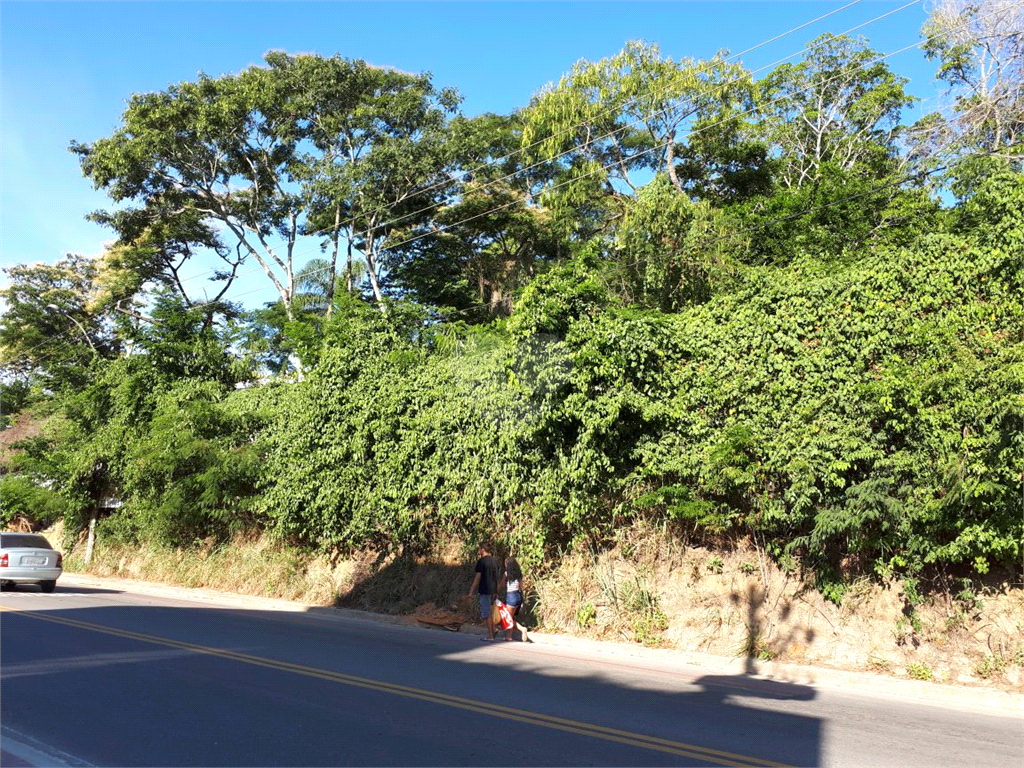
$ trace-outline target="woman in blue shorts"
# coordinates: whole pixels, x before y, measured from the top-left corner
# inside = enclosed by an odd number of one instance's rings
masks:
[[[513,631],[518,628],[521,632],[522,642],[529,642],[527,629],[523,626],[518,624],[517,616],[523,603],[522,582],[523,576],[521,568],[514,557],[509,556],[504,562],[504,572],[499,587],[499,593],[502,589],[506,590],[505,602],[513,616],[513,626],[506,631],[505,641],[511,640]]]

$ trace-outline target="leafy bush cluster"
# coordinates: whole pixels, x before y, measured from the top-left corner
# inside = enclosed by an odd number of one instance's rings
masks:
[[[284,387],[261,441],[267,464],[259,507],[280,533],[326,547],[425,545],[445,535],[495,535],[534,557],[577,538],[602,538],[636,515],[654,516],[696,532],[747,531],[764,539],[777,554],[799,553],[827,574],[850,562],[884,573],[918,570],[932,564],[962,565],[978,573],[1021,558],[1020,495],[1022,390],[1020,218],[994,243],[992,226],[923,236],[914,247],[885,251],[848,266],[827,268],[809,261],[784,270],[753,269],[733,291],[676,315],[621,306],[598,283],[599,264],[569,263],[531,286],[511,320],[490,330],[440,336],[396,334],[393,320],[372,310],[334,320],[357,340],[330,349],[306,381]],[[1017,180],[1000,176],[989,185],[996,201],[1022,198]]]

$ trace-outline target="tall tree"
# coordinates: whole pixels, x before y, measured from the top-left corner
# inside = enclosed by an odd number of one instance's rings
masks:
[[[862,38],[824,34],[812,42],[802,62],[779,66],[759,83],[757,119],[750,130],[769,148],[773,187],[762,195],[749,198],[733,211],[749,241],[743,260],[754,263],[786,264],[803,254],[817,259],[858,258],[865,244],[893,240],[911,224],[915,233],[935,210],[926,190],[914,189],[906,174],[907,157],[901,153],[902,110],[915,100],[905,92],[906,79],[894,74]]]
[[[953,190],[965,197],[999,165],[1020,169],[1024,160],[1024,8],[1018,3],[1001,0],[937,0],[921,32],[926,36],[924,49],[929,58],[939,62],[937,77],[948,85],[947,95],[952,101],[915,125],[912,137],[912,150],[925,163],[955,166]]]
[[[598,230],[620,213],[653,170],[663,171],[680,192],[687,181],[677,173],[677,161],[687,132],[731,119],[737,105],[750,95],[751,77],[741,65],[728,63],[723,52],[708,60],[683,59],[677,62],[662,55],[658,46],[633,41],[617,55],[595,63],[580,61],[559,83],[540,92],[525,111],[523,146],[539,161],[555,162],[560,171],[552,180],[543,199],[556,209],[570,212],[572,221],[583,221],[583,229]]]
[[[305,135],[312,149],[301,154],[301,177],[310,205],[305,231],[320,237],[330,265],[326,300],[329,308],[343,247],[345,287],[351,293],[357,290],[361,272],[365,276],[376,301],[383,300],[382,276],[388,266],[387,241],[393,230],[403,234],[409,226],[424,219],[449,192],[452,182],[446,130],[449,116],[454,113],[461,98],[453,88],[436,89],[427,74],[414,75],[372,66],[362,61],[271,53],[266,59],[277,76],[298,84],[292,92],[290,109],[301,116]]]
[[[112,331],[109,315],[90,301],[95,294],[98,269],[95,259],[70,253],[53,265],[37,264],[16,265],[3,269],[11,283],[0,294],[7,307],[0,320],[0,362],[8,374],[42,378],[51,390],[80,383],[87,367],[96,359],[112,356],[119,350],[119,343]]]
[[[901,132],[900,112],[914,100],[903,90],[908,79],[895,75],[863,39],[826,34],[813,41],[803,62],[780,65],[760,83],[759,133],[779,157],[776,179],[783,187],[790,188],[812,185],[820,180],[826,165],[864,177],[881,178],[890,173],[897,154],[897,140]]]
[[[136,204],[103,217],[128,242],[172,221],[180,225],[156,240],[161,247],[167,243],[214,248],[232,267],[219,275],[228,280],[242,260],[255,259],[277,291],[289,317],[293,317],[297,250],[304,236],[326,233],[336,252],[341,238],[363,251],[375,293],[380,300],[378,250],[390,218],[420,204],[420,192],[437,180],[441,163],[432,139],[458,101],[454,91],[435,91],[426,75],[413,75],[373,67],[361,61],[273,53],[266,56],[267,67],[250,67],[241,73],[177,84],[162,92],[133,96],[122,118],[122,126],[113,135],[90,144],[72,143],[86,176],[118,202]]]
[[[461,311],[464,320],[472,312],[485,319],[511,312],[514,293],[533,277],[542,265],[558,257],[563,245],[547,211],[536,203],[534,193],[544,174],[529,166],[520,149],[522,122],[519,115],[486,114],[469,119],[459,117],[449,125],[449,153],[459,172],[449,202],[438,207],[430,221],[419,221],[394,231],[390,275],[396,288],[424,302]]]
[[[924,49],[928,56],[940,62],[938,77],[947,82],[955,99],[954,117],[964,141],[983,150],[1004,153],[1007,157],[1019,161],[1024,153],[1024,10],[1020,3],[1007,0],[938,0],[923,31],[927,37]]]

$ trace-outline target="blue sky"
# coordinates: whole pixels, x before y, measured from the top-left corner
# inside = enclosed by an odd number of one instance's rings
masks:
[[[269,49],[358,59],[411,72],[433,72],[435,85],[456,87],[463,96],[463,113],[508,112],[523,106],[546,83],[556,81],[579,59],[595,60],[616,54],[631,39],[656,43],[671,58],[709,57],[722,47],[736,54],[850,3],[807,0],[652,2],[31,2],[6,0],[0,4],[0,265],[55,261],[68,252],[96,254],[111,237],[109,231],[83,220],[89,211],[108,206],[108,199],[81,176],[77,160],[67,149],[71,140],[90,142],[113,133],[129,97],[195,78],[200,71],[212,76],[237,72],[260,61]],[[800,51],[811,39],[824,32],[841,33],[905,6],[908,0],[865,0],[741,57],[748,69],[756,70]],[[916,43],[927,13],[926,2],[919,2],[857,30],[877,52],[888,53]],[[935,110],[938,87],[933,81],[935,66],[917,48],[888,58],[890,68],[910,79],[909,92],[926,100],[923,112]]]

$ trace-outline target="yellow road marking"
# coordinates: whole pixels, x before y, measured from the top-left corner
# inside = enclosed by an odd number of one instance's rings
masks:
[[[685,757],[698,759],[736,768],[789,768],[785,764],[636,733],[445,694],[272,659],[104,626],[62,617],[0,605],[0,612],[13,612],[27,617],[149,643],[171,647],[358,687],[407,697],[511,720]]]

